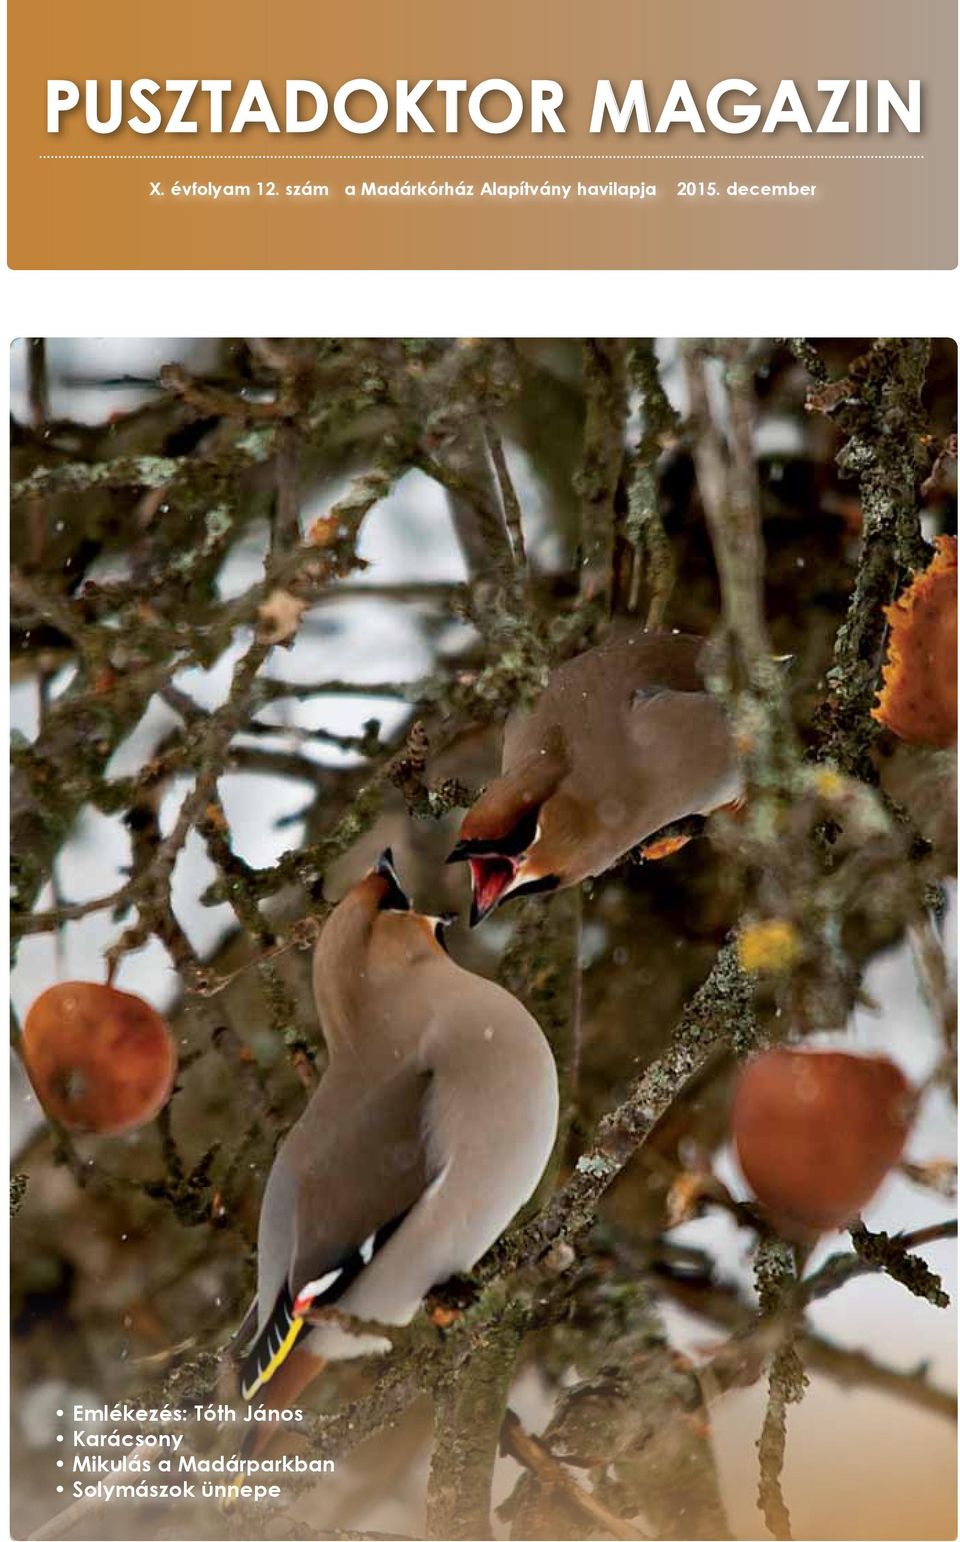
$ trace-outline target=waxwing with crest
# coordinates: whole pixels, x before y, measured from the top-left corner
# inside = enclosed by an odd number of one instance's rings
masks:
[[[534,1191],[549,1158],[558,1125],[557,1075],[547,1042],[530,1013],[504,989],[455,965],[438,938],[445,921],[413,911],[387,851],[332,912],[319,937],[314,958],[314,990],[330,1061],[319,1086],[278,1152],[264,1192],[259,1226],[257,1298],[247,1317],[257,1330],[241,1366],[242,1396],[267,1408],[286,1407],[327,1362],[389,1349],[384,1333],[345,1325],[338,1314],[372,1325],[405,1325],[433,1286],[471,1269]],[[277,1428],[267,1424],[246,1450],[260,1450]]]
[[[512,716],[505,726],[501,775],[484,791],[462,821],[459,841],[446,860],[469,863],[472,888],[471,925],[513,896],[566,887],[603,872],[633,848],[644,845],[649,857],[667,855],[687,838],[668,830],[679,822],[703,816],[739,798],[741,781],[732,735],[721,703],[707,690],[702,671],[704,639],[676,633],[650,632],[629,625],[616,627],[600,644],[556,668],[532,711]],[[670,836],[658,843],[658,831]]]

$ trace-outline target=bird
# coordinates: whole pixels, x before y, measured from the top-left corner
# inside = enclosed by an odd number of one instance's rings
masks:
[[[412,910],[388,848],[332,911],[318,938],[313,963],[314,995],[329,1057],[323,1077],[302,1115],[278,1150],[264,1191],[259,1222],[257,1295],[248,1315],[257,1332],[239,1367],[242,1398],[261,1409],[265,1425],[251,1428],[245,1454],[260,1452],[276,1432],[269,1410],[285,1409],[330,1361],[386,1352],[392,1346],[382,1327],[409,1323],[431,1288],[470,1271],[534,1192],[550,1158],[558,1125],[558,1082],[552,1052],[536,1021],[509,991],[456,965],[441,940],[449,916],[433,917]]]
[[[680,633],[647,631],[628,624],[617,626],[598,644],[554,669],[532,710],[511,715],[504,729],[501,775],[487,786],[463,819],[458,840],[446,861],[469,863],[472,890],[471,925],[476,925],[509,898],[568,887],[605,871],[641,842],[648,857],[667,856],[690,836],[669,828],[693,816],[704,816],[741,798],[742,780],[734,739],[722,702],[707,690],[703,674],[705,639]],[[660,843],[649,839],[663,831]]]

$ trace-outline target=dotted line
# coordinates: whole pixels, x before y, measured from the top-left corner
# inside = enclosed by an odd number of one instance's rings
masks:
[[[596,153],[544,154],[523,153],[511,154],[459,154],[377,153],[257,154],[175,153],[147,154],[102,154],[68,153],[39,155],[39,160],[125,160],[136,161],[159,160],[241,160],[264,161],[295,160],[302,161],[365,161],[521,161],[615,160],[620,161],[672,160],[853,161],[920,161],[926,157],[922,154],[726,154],[722,153],[630,154]]]

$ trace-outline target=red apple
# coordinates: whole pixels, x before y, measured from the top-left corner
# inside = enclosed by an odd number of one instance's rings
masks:
[[[858,1215],[900,1157],[913,1113],[912,1089],[899,1069],[885,1057],[861,1057],[841,1052],[777,1048],[756,1056],[742,1071],[735,1092],[731,1118],[733,1138],[741,1170],[757,1199],[764,1205],[783,1231],[799,1228],[819,1232],[839,1228]]]
[[[145,1000],[107,985],[72,981],[49,988],[30,1007],[23,1030],[23,1058],[36,1094],[48,1113],[66,1128],[77,1131],[113,1134],[131,1130],[153,1119],[170,1097],[178,1066],[175,1046],[167,1023]]]

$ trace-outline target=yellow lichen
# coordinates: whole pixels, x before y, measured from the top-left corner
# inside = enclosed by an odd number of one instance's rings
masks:
[[[832,801],[841,796],[845,789],[845,781],[838,771],[825,767],[817,770],[814,778],[816,790],[821,797],[828,801]]]
[[[801,940],[793,923],[782,919],[773,919],[754,923],[746,927],[739,936],[737,944],[739,961],[742,968],[749,973],[774,973],[787,971],[796,963],[802,952]]]

